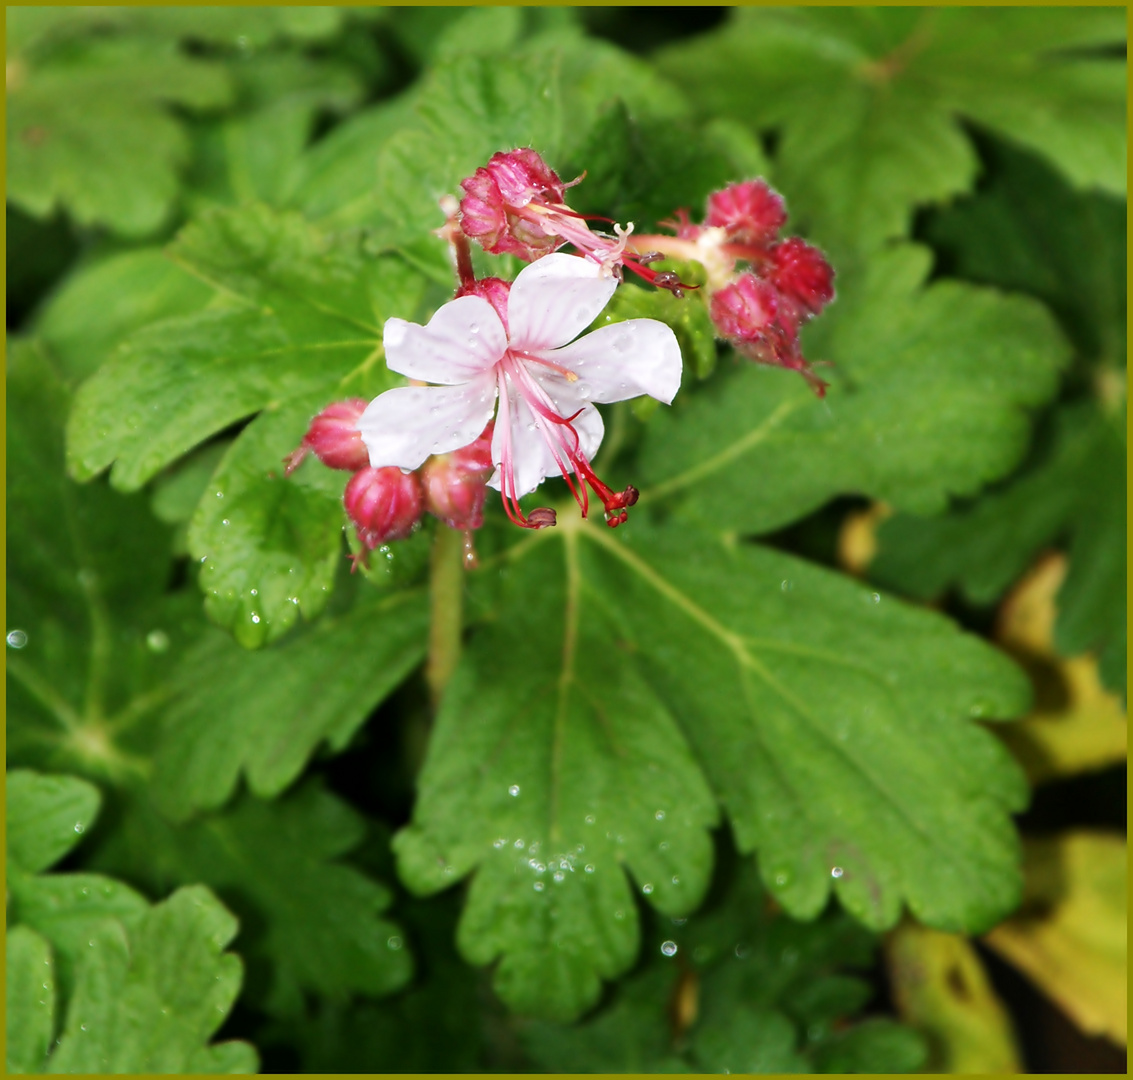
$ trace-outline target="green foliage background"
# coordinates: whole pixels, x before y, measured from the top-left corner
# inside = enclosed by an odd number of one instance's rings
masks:
[[[630,8],[13,8],[8,10],[8,1067],[10,1071],[378,1071],[889,1072],[941,1066],[932,1026],[901,1023],[877,973],[879,941],[903,916],[939,930],[977,936],[1012,914],[1024,893],[1018,816],[1031,798],[1023,771],[994,730],[1031,708],[1033,682],[990,638],[994,609],[1044,550],[1069,553],[1054,639],[1061,656],[1097,655],[1106,687],[1125,697],[1125,25],[1122,9],[746,9],[645,15]],[[437,201],[497,150],[533,145],[564,178],[587,172],[571,204],[649,231],[729,182],[764,175],[786,196],[793,230],[826,250],[837,269],[838,301],[803,333],[808,357],[831,362],[824,402],[791,372],[747,366],[715,342],[703,300],[623,285],[605,318],[658,317],[675,327],[686,363],[684,386],[672,409],[610,408],[603,468],[643,491],[630,523],[614,534],[563,509],[557,530],[521,535],[492,507],[477,542],[482,567],[468,575],[464,656],[434,716],[420,675],[429,639],[429,550],[435,523],[383,550],[366,574],[348,574],[342,476],[313,461],[285,480],[280,463],[324,404],[400,384],[384,365],[381,327],[391,315],[423,322],[453,291]],[[830,540],[850,513],[878,500],[890,507],[866,581],[845,571]],[[515,262],[476,256],[480,270],[514,276]]]

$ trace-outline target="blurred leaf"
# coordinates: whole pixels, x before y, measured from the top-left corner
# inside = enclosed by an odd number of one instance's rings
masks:
[[[159,892],[188,881],[206,881],[242,920],[241,951],[248,964],[247,998],[276,1015],[294,1015],[302,1010],[304,991],[342,1002],[353,992],[377,997],[392,992],[410,979],[413,963],[397,925],[381,916],[392,900],[388,889],[340,860],[360,843],[366,833],[363,821],[349,806],[312,782],[289,796],[269,803],[244,796],[230,808],[179,827],[171,826],[142,797],[131,801],[117,827],[94,854],[91,864]]]
[[[237,956],[222,951],[236,933],[236,922],[207,889],[197,886],[180,890],[163,903],[154,906],[128,927],[107,919],[91,930],[92,945],[77,971],[76,985],[59,1042],[48,1063],[48,1072],[255,1072],[258,1058],[251,1044],[232,1042],[209,1046],[208,1041],[230,1010],[239,989],[243,970]]]
[[[683,520],[708,521],[718,528],[761,534],[797,519],[837,494],[867,493],[915,513],[943,510],[948,494],[969,493],[1011,467],[1022,453],[1029,429],[1025,409],[1051,396],[1067,351],[1049,314],[1033,301],[945,280],[923,287],[930,263],[925,249],[903,245],[873,257],[864,273],[848,275],[834,308],[808,328],[803,350],[810,358],[833,360],[829,394],[821,401],[794,372],[763,368],[747,363],[669,410],[662,410],[648,429],[642,456],[643,502],[680,492],[675,511]]]
[[[185,7],[147,7],[129,8],[123,15],[129,25],[159,36],[170,36],[247,50],[264,47],[282,38],[303,42],[321,41],[339,31],[343,22],[342,8],[327,6],[308,7],[298,6],[253,7],[227,6],[189,6]]]
[[[1025,845],[1026,890],[1021,913],[991,931],[984,940],[990,947],[1029,976],[1086,1034],[1104,1034],[1124,1046],[1127,1036],[1127,848],[1124,836],[1076,831],[1047,839],[1028,840]]]
[[[364,91],[359,78],[344,64],[291,53],[272,53],[250,57],[232,68],[236,83],[237,109],[233,115],[197,125],[197,148],[188,201],[197,211],[211,204],[231,204],[258,200],[282,206],[296,178],[294,173],[321,111],[343,113],[356,104]]]
[[[369,590],[343,615],[330,615],[281,644],[250,656],[223,633],[209,634],[185,658],[173,676],[173,704],[166,714],[155,758],[154,794],[164,813],[182,819],[197,810],[217,808],[231,796],[242,772],[255,795],[272,798],[295,780],[324,739],[333,752],[341,752],[372,711],[424,659],[428,629],[428,605],[423,590],[401,590],[385,596]]]
[[[1124,199],[1091,192],[1076,192],[1042,159],[998,141],[988,140],[983,154],[990,159],[990,177],[977,193],[931,215],[926,222],[927,238],[950,259],[954,272],[970,280],[1026,292],[1039,298],[1055,312],[1081,355],[1103,365],[1125,366],[1127,297],[1126,280],[1126,208]]]
[[[117,232],[137,237],[155,231],[169,216],[178,193],[178,174],[188,158],[188,141],[181,123],[168,110],[169,104],[199,109],[226,105],[231,89],[221,65],[179,53],[175,41],[123,35],[72,37],[54,48],[35,48],[36,40],[27,38],[25,52],[11,52],[21,41],[9,39],[7,145],[8,197],[28,213],[45,218],[60,204],[82,225],[105,224]]]
[[[460,1073],[485,1071],[489,1023],[498,1019],[483,997],[480,974],[459,959],[451,943],[459,904],[455,895],[403,904],[406,944],[417,961],[414,981],[381,1003],[358,999],[348,1003],[324,999],[312,1003],[307,1015],[272,1024],[257,1037],[264,1048],[277,1044],[300,1050],[302,1072],[330,1074],[357,1073]]]
[[[923,1039],[915,1032],[886,1018],[869,1018],[847,1031],[835,1034],[817,1055],[819,1072],[836,1074],[857,1073],[899,1073],[916,1072],[923,1069],[927,1055]]]
[[[617,99],[595,120],[585,143],[574,150],[563,170],[564,179],[587,173],[587,181],[571,192],[571,208],[583,214],[601,214],[622,222],[635,222],[638,233],[650,231],[680,208],[698,211],[705,205],[708,195],[734,181],[752,178],[767,172],[767,164],[757,140],[747,129],[724,120],[697,125],[688,120],[660,117],[634,118],[623,100]]]
[[[7,828],[7,859],[26,873],[38,873],[60,860],[76,843],[97,814],[101,799],[97,788],[75,777],[42,775],[28,770],[16,770],[6,773]]]
[[[1056,614],[1055,598],[1066,575],[1066,557],[1052,554],[1041,561],[1013,590],[1000,611],[997,640],[1031,670],[1036,692],[1036,708],[1026,719],[1000,732],[1034,784],[1124,761],[1127,755],[1127,717],[1119,699],[1104,690],[1099,680],[1097,660],[1088,655],[1069,660],[1059,660],[1051,640]]]
[[[10,1074],[38,1073],[43,1071],[54,1032],[55,990],[50,948],[46,940],[26,926],[8,927],[6,938],[6,1072]]]
[[[413,824],[395,839],[401,876],[415,892],[433,892],[477,868],[460,928],[460,950],[474,964],[500,958],[494,982],[503,999],[519,1011],[561,1018],[575,1016],[596,999],[600,981],[627,969],[637,949],[637,917],[623,871],[628,868],[653,907],[675,916],[693,910],[707,882],[709,855],[703,830],[716,818],[705,776],[730,814],[742,850],[758,849],[765,882],[795,917],[813,918],[834,889],[847,909],[873,928],[892,925],[905,901],[921,920],[948,928],[984,928],[1014,907],[1018,893],[1017,841],[1006,814],[1027,798],[1019,770],[995,740],[969,720],[1018,714],[1027,707],[1027,683],[1007,661],[932,614],[907,608],[788,556],[753,547],[730,548],[685,528],[651,531],[641,522],[623,544],[598,527],[568,525],[515,549],[496,620],[473,637],[442,706],[421,777]]]
[[[955,1074],[1019,1073],[1023,1069],[1008,1011],[997,995],[972,944],[960,935],[945,934],[905,921],[888,936],[886,947],[887,971],[898,1014],[903,1021],[924,1033],[932,1049],[928,1071]]]
[[[1125,590],[1126,558],[1124,409],[1118,417],[1106,417],[1090,402],[1060,406],[1051,427],[1026,468],[1009,482],[937,519],[919,519],[901,514],[883,523],[877,534],[881,552],[870,568],[871,577],[915,596],[929,597],[954,584],[975,604],[995,601],[1043,548],[1069,535],[1070,572],[1059,596],[1059,617],[1055,630],[1055,646],[1063,657],[1091,650],[1098,654],[1105,684],[1124,693],[1126,632]]]
[[[754,8],[737,10],[725,26],[659,53],[659,68],[683,86],[706,116],[730,116],[758,130],[777,129],[776,176],[796,213],[824,243],[840,251],[874,247],[886,239],[906,235],[914,207],[944,200],[971,187],[978,164],[958,117],[985,125],[1051,158],[1079,187],[1096,185],[1117,195],[1125,192],[1125,70],[1123,60],[1083,50],[1123,43],[1126,24],[1119,11],[1095,7],[1087,13],[1065,9]]]
[[[62,425],[69,398],[68,388],[43,345],[21,340],[8,350],[8,627],[8,755],[13,764],[65,765],[83,772],[120,778],[146,767],[136,753],[135,728],[164,701],[163,677],[186,639],[196,634],[200,624],[195,605],[185,606],[185,593],[165,595],[170,566],[168,530],[150,515],[144,496],[124,497],[100,482],[81,487],[66,478],[63,469]]]
[[[109,356],[115,346],[130,333],[160,319],[193,313],[203,308],[213,294],[209,288],[154,248],[119,253],[78,268],[65,278],[41,310],[35,324],[35,332],[48,345],[70,378],[79,379],[92,374]]]

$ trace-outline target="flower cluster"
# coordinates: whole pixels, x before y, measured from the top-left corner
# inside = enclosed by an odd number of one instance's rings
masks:
[[[833,270],[820,250],[796,237],[779,240],[779,233],[788,220],[784,202],[762,179],[729,186],[709,197],[704,224],[691,224],[685,211],[672,224],[676,237],[654,236],[639,238],[665,254],[700,261],[709,272],[710,314],[718,333],[742,354],[758,362],[797,370],[821,397],[828,385],[814,374],[812,366],[803,356],[799,344],[799,328],[834,299]]]
[[[327,405],[313,420],[300,446],[285,461],[285,475],[290,475],[311,452],[329,467],[353,472],[344,492],[343,502],[365,552],[392,540],[404,539],[412,533],[426,511],[451,527],[467,532],[482,526],[486,482],[492,470],[490,451],[493,425],[491,421],[474,441],[449,453],[429,456],[417,469],[405,471],[397,467],[373,467],[358,424],[368,405],[365,399],[353,398]]]
[[[649,264],[665,257],[700,261],[707,272],[706,298],[716,331],[739,351],[757,361],[799,370],[821,396],[825,388],[799,350],[798,329],[833,299],[833,272],[820,251],[796,238],[778,239],[787,218],[784,202],[762,179],[736,184],[710,196],[704,224],[693,224],[683,209],[671,225],[675,235],[631,238],[633,227],[613,223],[612,234],[594,230],[564,202],[569,187],[532,149],[498,153],[461,184],[463,199],[443,202],[448,218],[440,233],[452,246],[458,281],[454,299],[440,307],[425,326],[392,317],[384,324],[383,343],[387,367],[411,381],[373,399],[335,402],[315,417],[299,448],[286,460],[288,474],[311,452],[330,467],[352,471],[343,501],[365,550],[410,534],[426,511],[467,536],[482,524],[486,485],[499,491],[510,521],[535,530],[556,524],[556,512],[544,506],[525,512],[519,503],[549,476],[562,475],[585,518],[592,493],[601,501],[607,525],[622,525],[639,494],[632,485],[616,491],[599,478],[591,464],[605,431],[595,403],[613,403],[645,395],[670,404],[681,384],[682,356],[672,329],[653,319],[631,319],[581,334],[608,304],[627,270],[682,297],[684,287],[675,272],[651,270]],[[479,242],[489,253],[515,255],[529,263],[512,282],[474,276],[469,241]]]

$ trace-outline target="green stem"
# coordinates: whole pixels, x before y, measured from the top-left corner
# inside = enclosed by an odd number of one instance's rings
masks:
[[[430,566],[430,629],[425,675],[432,705],[436,709],[459,660],[463,625],[464,552],[463,533],[439,523],[434,537]]]

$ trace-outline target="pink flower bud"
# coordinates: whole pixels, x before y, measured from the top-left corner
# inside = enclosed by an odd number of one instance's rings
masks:
[[[532,261],[562,246],[567,240],[549,222],[546,228],[536,210],[540,207],[560,207],[567,187],[533,149],[519,149],[495,155],[471,177],[460,183],[465,195],[460,204],[460,226],[465,235],[477,241],[488,251],[495,254],[513,254],[527,261]]]
[[[491,445],[494,422],[490,422],[483,433],[474,443],[451,453],[430,457],[421,468],[421,482],[424,493],[425,509],[454,529],[468,530],[480,528],[483,523],[483,508],[486,491],[486,483],[492,472]]]
[[[495,277],[490,277],[477,280],[457,291],[457,296],[474,295],[482,297],[490,303],[506,329],[508,328],[507,306],[511,283]]]
[[[285,459],[286,464],[285,475],[290,475],[299,465],[309,452],[313,452],[327,467],[355,471],[365,468],[369,463],[369,456],[357,426],[357,422],[368,403],[360,397],[330,404],[314,418],[300,446]]]
[[[366,467],[355,473],[347,485],[344,494],[344,505],[349,516],[355,525],[359,538],[365,547],[372,549],[389,540],[403,539],[410,534],[422,515],[423,501],[420,483],[416,473],[404,473],[397,467],[372,468]]]
[[[778,308],[778,295],[773,287],[749,272],[744,274],[731,284],[717,291],[712,297],[710,307],[711,317],[721,337],[734,342],[750,342],[761,338],[775,320]]]
[[[789,238],[771,249],[771,263],[768,278],[787,303],[780,305],[787,310],[783,312],[797,326],[802,319],[819,313],[834,297],[833,281],[834,271],[820,251],[798,238]]]
[[[754,244],[771,243],[788,218],[783,199],[761,179],[732,185],[709,196],[706,225],[724,228],[731,239]]]
[[[536,198],[560,204],[565,200],[565,186],[555,172],[547,165],[536,151],[525,148],[506,152],[497,152],[489,161],[485,170],[495,182],[504,201],[509,206],[521,208]]]

